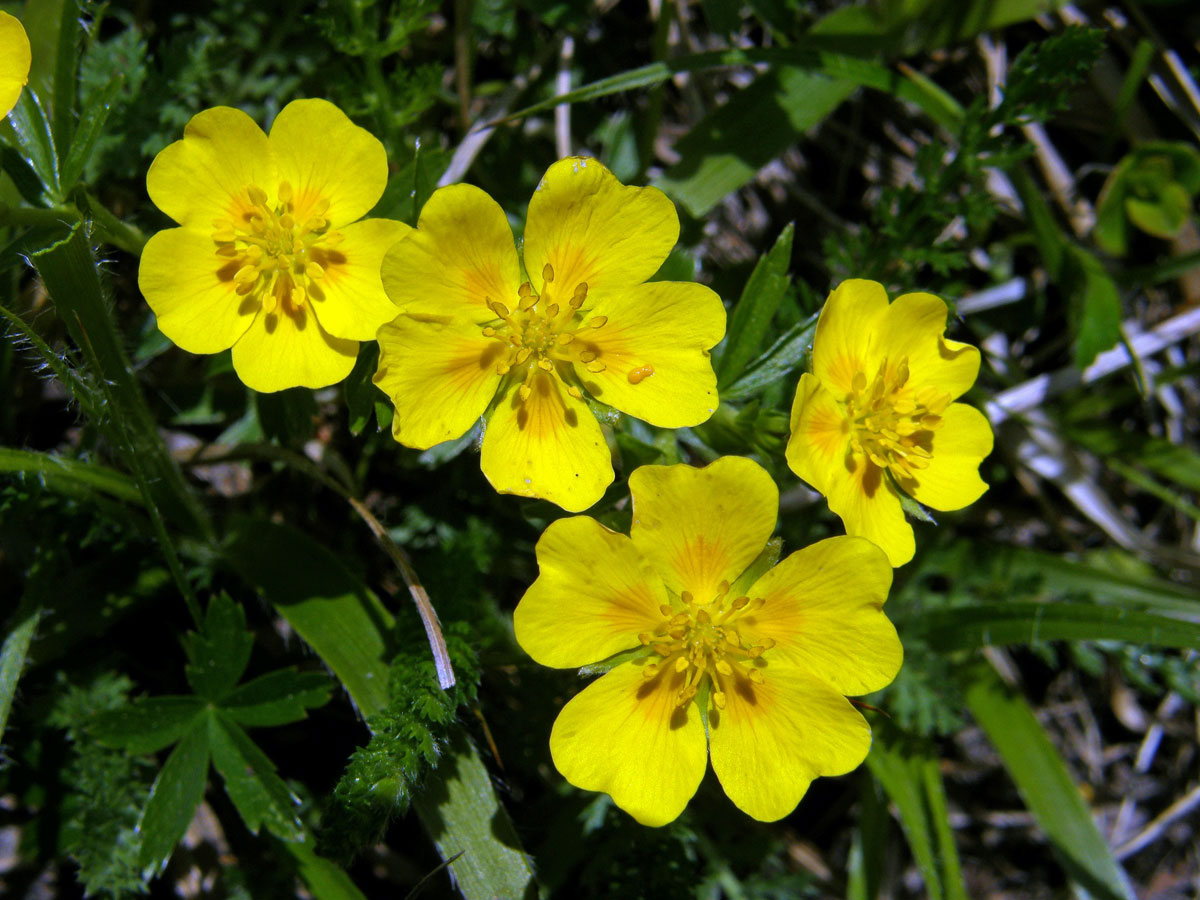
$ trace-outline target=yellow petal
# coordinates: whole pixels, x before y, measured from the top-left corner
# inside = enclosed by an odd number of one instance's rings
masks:
[[[840,398],[850,392],[855,373],[864,372],[870,380],[878,369],[878,355],[875,344],[879,338],[879,322],[888,309],[887,292],[880,283],[862,279],[851,279],[841,283],[829,296],[819,318],[813,345],[813,374]]]
[[[249,116],[240,110],[227,107],[215,107],[194,115],[184,130],[184,137],[163,149],[154,159],[147,174],[147,191],[155,205],[178,223],[209,232],[215,219],[246,222],[254,208],[245,188],[254,184],[273,198],[278,182],[277,170],[268,138]]]
[[[259,308],[259,302],[237,296],[233,277],[241,264],[240,260],[217,256],[215,246],[209,234],[186,228],[174,228],[155,233],[144,246],[139,267],[139,288],[156,316],[159,329],[178,346],[193,353],[214,353],[229,348],[246,332]]]
[[[633,501],[631,539],[673,592],[691,591],[697,602],[707,603],[717,595],[721,582],[733,582],[762,551],[775,526],[778,510],[778,488],[764,469],[752,460],[740,457],[722,457],[702,469],[684,465],[639,467],[628,477]]]
[[[322,268],[324,276],[315,283],[314,308],[322,325],[331,335],[355,340],[373,340],[379,327],[395,318],[399,311],[384,292],[379,268],[386,251],[411,230],[405,223],[383,219],[367,219],[339,229],[345,240],[327,250],[318,245],[310,253],[310,259]]]
[[[637,664],[625,662],[591,684],[564,706],[551,731],[550,747],[555,766],[568,782],[582,789],[608,793],[616,804],[643,825],[661,826],[677,818],[695,792],[706,770],[706,745],[704,729],[695,702],[678,709],[674,703],[684,675],[669,671],[648,682]]]
[[[323,215],[335,230],[355,221],[367,213],[381,197],[386,186],[388,170],[386,152],[381,142],[365,129],[356,125],[337,106],[323,99],[294,100],[280,111],[271,128],[270,144],[277,161],[279,181],[288,183],[293,190],[296,219],[301,222],[316,213],[316,205],[324,199],[330,203]]]
[[[878,327],[878,354],[894,362],[907,356],[909,373],[908,386],[916,391],[929,385],[956,398],[969,389],[977,377],[980,361],[979,349],[966,344],[946,340],[943,335],[946,326],[947,308],[945,302],[934,295],[926,293],[910,293],[902,295],[892,302]]]
[[[740,631],[772,639],[777,644],[765,655],[772,664],[781,659],[828,684],[844,695],[859,695],[881,689],[893,680],[902,662],[903,650],[894,628],[882,611],[892,579],[892,568],[884,552],[864,538],[842,536],[830,538],[793,553],[759,579],[747,593],[765,601],[760,611],[739,619]]]
[[[555,296],[570,298],[578,284],[587,282],[590,297],[598,302],[608,290],[641,283],[655,273],[675,245],[679,232],[678,217],[673,203],[656,187],[624,187],[604,166],[592,158],[565,158],[549,167],[530,202],[525,230],[524,261],[536,291],[541,289],[541,274],[546,264],[553,266]]]
[[[729,798],[747,814],[761,821],[776,821],[794,810],[815,777],[845,774],[862,763],[872,742],[868,724],[846,699],[827,684],[801,670],[769,663],[762,669],[765,683],[758,685],[743,677],[725,690],[725,709],[709,712],[709,736],[712,765]]]
[[[31,62],[31,50],[27,35],[20,21],[6,12],[0,12],[0,117],[6,116],[14,107],[27,80]]]
[[[501,378],[496,369],[503,346],[497,341],[483,337],[478,326],[460,319],[442,322],[422,320],[402,315],[379,329],[380,364],[373,382],[390,397],[396,409],[392,427],[394,438],[404,445],[421,449],[461,436],[479,420],[497,391]]]
[[[270,314],[260,313],[246,332],[233,347],[232,358],[235,371],[246,385],[256,391],[271,392],[298,386],[316,388],[340,382],[349,374],[356,360],[359,343],[330,336],[306,307],[293,314],[278,312]]]
[[[708,351],[725,335],[725,310],[717,294],[700,284],[657,282],[612,292],[593,312],[605,314],[607,321],[601,328],[578,331],[578,349],[592,352],[606,368],[597,374],[578,364],[574,368],[586,390],[599,401],[657,426],[671,428],[696,425],[710,418],[718,404],[716,381]]]
[[[423,315],[464,315],[481,322],[496,318],[486,305],[488,299],[514,308],[521,279],[519,263],[508,219],[498,204],[481,189],[461,183],[436,190],[422,209],[417,228],[390,250],[384,259],[382,277],[387,296],[403,311]]]
[[[483,442],[481,464],[484,475],[498,492],[546,499],[571,512],[582,511],[597,502],[614,477],[609,449],[599,425],[586,404],[569,396],[555,377],[539,370],[529,378],[529,398],[522,400],[517,386],[513,385],[498,404],[487,425]]]
[[[786,459],[791,470],[820,493],[826,494],[839,479],[847,477],[846,456],[849,451],[850,425],[843,407],[829,390],[812,374],[804,373],[799,381],[791,412],[791,433],[786,450]]]
[[[860,455],[845,457],[846,472],[831,483],[826,493],[830,509],[841,518],[848,535],[864,537],[885,551],[892,566],[897,567],[910,561],[915,553],[915,540],[912,527],[907,520],[895,489],[884,471]]]
[[[899,486],[921,503],[934,509],[947,511],[961,509],[978,499],[989,487],[978,475],[979,464],[993,449],[993,435],[989,422],[980,411],[965,404],[954,403],[942,413],[942,425],[932,433],[930,448],[932,455],[927,469],[914,470],[915,480],[902,480]]]
[[[536,551],[540,574],[519,602],[513,617],[516,638],[521,647],[540,664],[559,668],[576,667],[595,663],[614,654],[639,646],[639,634],[653,631],[664,619],[658,608],[670,601],[662,583],[627,536],[613,532],[588,517],[573,517],[552,522],[538,542]]]

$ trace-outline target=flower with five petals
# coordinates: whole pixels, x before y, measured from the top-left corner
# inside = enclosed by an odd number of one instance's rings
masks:
[[[791,812],[816,776],[848,773],[863,761],[871,744],[870,726],[845,697],[879,690],[892,681],[902,662],[902,645],[882,610],[893,573],[882,550],[862,538],[836,536],[795,552],[763,574],[761,560],[776,521],[779,491],[766,471],[749,459],[725,456],[701,470],[686,465],[641,467],[632,473],[633,519],[629,537],[609,530],[587,516],[562,519],[551,524],[536,545],[540,573],[513,613],[517,641],[537,662],[560,669],[591,665],[616,656],[616,665],[567,703],[553,726],[549,744],[556,768],[576,787],[609,793],[615,803],[645,825],[662,825],[676,818],[699,786],[709,754],[717,777],[734,803],[753,818],[771,822]]]
[[[296,386],[319,387],[341,381],[354,366],[359,341],[373,339],[378,328],[398,313],[384,292],[379,272],[384,253],[410,229],[405,224],[385,219],[361,219],[381,197],[387,180],[386,151],[377,139],[324,99],[293,100],[278,114],[268,136],[244,112],[224,106],[205,110],[188,121],[183,138],[158,153],[146,178],[151,201],[181,226],[154,234],[143,250],[138,283],[164,334],[184,350],[211,354],[232,347],[232,363],[241,380],[255,390],[269,392]]]
[[[678,217],[671,201],[654,187],[625,187],[595,159],[567,158],[549,167],[529,204],[523,248],[524,271],[504,211],[482,190],[462,183],[437,190],[422,209],[416,229],[387,253],[382,278],[389,295],[404,314],[379,330],[380,366],[374,381],[394,402],[393,436],[400,444],[421,449],[461,436],[491,408],[481,448],[483,473],[497,491],[544,498],[574,512],[594,505],[614,476],[605,437],[584,396],[663,428],[690,426],[705,421],[717,407],[716,382],[708,352],[724,335],[725,311],[718,295],[698,283],[644,282],[660,268],[678,238]]]
[[[936,510],[958,510],[975,501],[988,488],[977,473],[982,460],[992,451],[993,435],[986,417],[971,406],[953,402],[974,384],[981,360],[976,347],[944,339],[947,304],[928,293],[906,293],[889,304],[884,286],[872,281],[856,279],[843,282],[829,297],[819,317],[812,350],[812,372],[801,376],[791,412],[791,435],[786,452],[787,463],[797,475],[827,497],[830,509],[841,517],[848,534],[866,537],[884,550],[894,567],[910,561],[915,551],[914,534],[902,507],[901,492]]]
[[[31,61],[31,49],[28,37],[21,22],[10,14],[0,11],[0,118],[6,117],[16,104],[23,88],[27,84]]]

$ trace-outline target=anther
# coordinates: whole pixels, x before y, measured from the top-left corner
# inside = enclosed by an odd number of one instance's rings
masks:
[[[689,662],[686,657],[680,656],[676,661],[674,668],[675,668],[676,673],[680,673],[686,670],[689,666]]]
[[[259,275],[259,271],[254,265],[246,265],[239,269],[234,276],[234,281],[245,284],[251,284],[256,281]]]
[[[724,710],[726,703],[726,697],[725,692],[717,691],[712,694],[713,704],[720,710]]]
[[[733,672],[733,668],[728,661],[722,659],[717,661],[715,665],[716,671],[725,676],[732,676]]]
[[[251,185],[247,187],[247,192],[252,203],[257,206],[265,205],[267,201],[267,196],[265,192],[256,185]]]
[[[544,371],[549,372],[553,370],[553,363],[548,359],[543,357],[538,360],[538,367]]]
[[[642,672],[642,677],[647,680],[654,678],[659,673],[659,665],[651,663],[643,667]]]
[[[573,398],[577,400],[582,400],[582,393],[577,387],[573,386],[568,386],[567,391],[569,395]]]
[[[692,604],[694,598],[692,593],[688,591],[683,590],[680,595],[681,599],[685,604],[690,605]]]
[[[763,684],[765,681],[764,677],[758,669],[753,668],[748,670],[748,676],[750,680],[756,684]]]
[[[482,331],[482,334],[486,337],[494,337],[497,333],[495,328],[491,326],[485,326]]]
[[[599,315],[601,316],[593,316],[587,320],[586,325],[596,329],[602,328],[608,321],[608,316]]]
[[[675,615],[675,611],[671,606],[666,604],[659,605],[659,610],[662,615],[669,618]]]
[[[532,392],[531,387],[526,383],[522,383],[519,387],[519,395],[522,402],[527,401]]]
[[[552,283],[554,279],[554,268],[548,263],[544,265],[542,273],[543,281],[546,283]]]
[[[502,362],[496,366],[497,374],[503,376],[508,374],[511,370],[510,364]]]
[[[308,262],[305,266],[305,273],[310,279],[319,280],[323,278],[325,274],[324,269],[318,264],[314,262]]]
[[[589,363],[596,359],[597,355],[595,352],[588,350],[584,350],[579,353],[579,358],[582,363]]]
[[[523,282],[518,289],[518,296],[522,298],[529,296],[532,292],[532,285],[528,282]]]
[[[747,596],[741,596],[732,601],[731,608],[735,610],[743,609],[749,602],[750,598]]]
[[[560,346],[564,346],[575,340],[575,335],[568,332],[564,332],[557,335],[556,341]]]
[[[285,181],[279,185],[278,192],[278,199],[281,204],[287,204],[291,202],[293,198],[293,189],[290,183]]]
[[[518,305],[519,309],[523,311],[527,311],[533,308],[536,304],[539,298],[536,296],[528,293],[527,295],[521,296]]]
[[[587,364],[586,368],[589,372],[596,373],[603,372],[606,368],[605,364],[598,361],[594,361]]]
[[[499,301],[491,301],[488,306],[501,318],[507,318],[511,313],[507,306]]]
[[[516,356],[515,362],[517,365],[521,365],[529,358],[532,353],[531,347],[522,347],[518,352]]]

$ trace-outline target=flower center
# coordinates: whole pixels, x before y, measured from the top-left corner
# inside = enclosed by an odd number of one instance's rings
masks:
[[[712,685],[711,700],[718,709],[724,710],[727,690],[741,678],[761,685],[765,681],[761,671],[766,661],[759,661],[760,656],[776,644],[770,637],[755,645],[740,634],[738,620],[759,610],[764,604],[763,598],[740,597],[726,600],[731,585],[722,581],[715,598],[705,604],[697,603],[691,592],[683,591],[680,595],[684,605],[682,610],[665,604],[659,608],[665,620],[653,632],[639,634],[639,640],[663,658],[643,667],[643,677],[650,680],[663,671],[686,673],[676,700],[677,706],[683,707],[695,697],[706,677]]]
[[[522,402],[528,398],[532,390],[531,379],[540,371],[557,378],[574,399],[583,399],[580,388],[566,379],[570,377],[569,365],[577,365],[591,374],[606,371],[603,348],[595,341],[595,332],[607,325],[608,317],[583,308],[589,295],[586,281],[574,285],[566,302],[560,302],[555,295],[566,296],[566,291],[557,291],[554,285],[555,274],[552,265],[546,264],[542,271],[543,290],[536,294],[528,281],[520,285],[515,310],[489,297],[484,301],[497,318],[482,328],[483,335],[499,342],[503,348],[496,364],[496,372],[503,376],[511,374],[520,384],[518,389]],[[638,384],[655,373],[652,365],[643,365],[628,372],[627,377],[632,384]]]
[[[913,480],[913,471],[927,468],[931,453],[933,433],[942,423],[941,414],[951,401],[950,395],[928,385],[916,391],[908,385],[909,371],[907,356],[891,367],[886,359],[882,362],[873,381],[868,383],[866,374],[860,371],[853,376],[851,392],[845,396],[844,406],[851,429],[851,445],[854,452],[864,454],[874,465],[890,470],[898,479]]]
[[[302,221],[297,219],[292,186],[286,181],[279,185],[276,206],[270,206],[265,192],[255,184],[246,187],[250,207],[238,220],[216,219],[212,236],[218,256],[230,259],[221,269],[221,276],[233,279],[238,296],[261,298],[263,311],[269,315],[279,310],[292,315],[301,311],[308,300],[324,300],[321,284],[330,263],[345,262],[345,256],[331,249],[343,240],[341,232],[329,232],[329,222],[324,216],[330,205],[326,198],[313,204]]]

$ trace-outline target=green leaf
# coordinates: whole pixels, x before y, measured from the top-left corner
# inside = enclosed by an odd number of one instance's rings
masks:
[[[1191,198],[1187,190],[1180,184],[1173,182],[1164,185],[1156,197],[1145,199],[1134,197],[1126,197],[1125,208],[1131,222],[1140,229],[1154,236],[1165,239],[1171,239],[1177,236],[1189,216],[1191,209]]]
[[[59,202],[62,198],[58,166],[58,158],[50,123],[36,93],[31,89],[25,89],[22,93],[8,119],[17,137],[18,144],[17,149],[21,157],[38,178],[44,197],[52,202]]]
[[[1063,286],[1070,296],[1072,329],[1074,333],[1074,360],[1077,367],[1082,370],[1091,364],[1099,353],[1110,349],[1120,341],[1121,304],[1117,286],[1097,258],[1082,248],[1072,245],[1067,248],[1064,261]]]
[[[306,709],[323,706],[329,699],[334,684],[321,672],[298,672],[293,667],[270,672],[238,687],[222,701],[221,707],[232,719],[245,726],[254,727],[278,726],[306,718]]]
[[[22,602],[16,611],[11,620],[4,622],[7,632],[0,650],[0,739],[3,738],[7,720],[16,692],[17,685],[21,676],[41,612],[41,607]]]
[[[966,703],[970,711],[999,753],[1021,796],[1041,827],[1070,879],[1097,900],[1133,900],[1134,894],[1125,873],[1115,859],[1059,754],[1049,740],[1026,701],[1008,690],[990,668],[980,664],[963,673]]]
[[[872,773],[880,782],[899,813],[901,825],[925,883],[928,897],[965,900],[966,896],[957,851],[948,818],[945,795],[937,759],[927,744],[905,739],[897,730],[886,725],[878,725],[867,763]]]
[[[185,672],[189,684],[198,695],[210,701],[220,701],[236,686],[247,666],[253,645],[253,635],[246,630],[245,614],[242,607],[222,593],[212,597],[201,630],[189,634],[186,645],[189,659]]]
[[[314,429],[314,421],[319,413],[312,389],[298,387],[272,393],[253,392],[253,398],[264,434],[285,446],[300,446],[311,437]]]
[[[370,421],[377,399],[382,399],[381,393],[372,380],[378,365],[378,344],[373,341],[362,343],[354,368],[343,384],[343,388],[347,409],[349,428],[352,435],[358,436]]]
[[[498,897],[520,898],[534,895],[532,864],[523,851],[512,824],[497,798],[487,769],[461,729],[454,729],[449,757],[443,760],[426,789],[415,796],[412,802],[444,860],[455,857],[452,868],[459,889],[467,900],[485,900]]]
[[[790,284],[789,272],[794,232],[794,225],[789,223],[781,232],[772,248],[760,258],[747,282],[731,316],[724,346],[717,361],[718,386],[723,389],[733,383],[742,373],[745,367],[754,357],[767,334],[776,311]]]
[[[805,362],[810,355],[818,314],[814,314],[794,325],[778,339],[753,363],[749,365],[741,376],[727,389],[720,392],[722,402],[732,402],[746,400],[760,393],[771,385],[786,377]]]
[[[934,650],[947,651],[1049,640],[1111,640],[1171,647],[1200,649],[1200,624],[1175,618],[1113,607],[1076,603],[1022,603],[985,604],[976,606],[925,611],[913,624],[913,631],[920,634]]]
[[[75,496],[86,496],[92,492],[97,491],[131,503],[143,503],[143,497],[136,484],[124,474],[100,464],[70,459],[53,454],[0,447],[0,472],[35,476],[53,490]]]
[[[149,799],[138,826],[142,841],[137,862],[148,880],[162,871],[175,846],[185,832],[203,795],[209,761],[209,730],[206,717],[198,719],[175,747],[154,782]]]
[[[698,218],[704,216],[728,194],[746,184],[764,166],[821,121],[857,88],[857,82],[790,66],[782,66],[763,75],[706,116],[675,145],[683,158],[654,183]]]
[[[263,520],[239,517],[231,520],[225,558],[248,584],[258,589],[304,640],[308,642],[344,685],[364,716],[370,717],[386,708],[388,668],[384,660],[393,618],[376,597],[332,552],[299,530]]]
[[[284,846],[293,857],[298,865],[299,874],[315,900],[367,900],[345,871],[330,860],[320,856],[316,853],[311,840],[285,842]]]
[[[106,746],[124,749],[133,754],[147,754],[156,752],[178,741],[194,727],[197,718],[205,708],[204,702],[197,697],[167,695],[140,699],[130,705],[98,714],[89,728],[89,732],[96,741]]]
[[[247,827],[254,834],[264,825],[284,841],[296,841],[304,838],[304,829],[297,815],[299,802],[277,774],[271,761],[238,725],[218,710],[208,716],[209,739],[213,764],[224,780],[225,788]]]
[[[103,133],[104,126],[115,104],[124,82],[124,75],[118,74],[95,96],[83,111],[62,167],[61,180],[64,191],[70,191],[82,176],[96,142]]]

